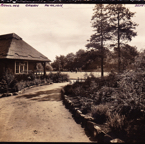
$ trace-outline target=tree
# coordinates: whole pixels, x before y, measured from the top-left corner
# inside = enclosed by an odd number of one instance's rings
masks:
[[[128,8],[124,7],[126,6],[122,4],[110,4],[106,6],[106,9],[108,12],[107,16],[108,14],[110,17],[109,22],[111,26],[112,32],[112,36],[114,36],[113,40],[118,42],[114,43],[116,44],[110,45],[114,47],[116,46],[117,47],[118,57],[118,72],[121,72],[120,65],[121,67],[121,52],[120,47],[125,43],[132,40],[132,37],[134,37],[138,34],[133,30],[136,28],[137,24],[134,22],[132,22],[131,18],[133,17],[135,13],[134,12],[130,12]]]
[[[36,69],[38,70],[42,70],[43,68],[43,67],[42,63],[36,63]]]
[[[138,56],[139,53],[138,52],[136,47],[131,46],[127,44],[126,44],[121,47],[120,48],[120,60],[121,64],[120,69],[122,71],[126,69],[128,67],[135,61],[135,57]],[[114,50],[114,56],[117,58],[118,49],[116,47]]]
[[[47,62],[46,65],[46,70],[49,71],[53,71],[53,69],[51,65]]]
[[[66,65],[66,60],[65,56],[61,55],[60,56],[56,56],[56,58],[52,64],[51,62],[51,66],[56,70],[60,70],[59,71],[64,69],[64,68]]]
[[[98,53],[99,51],[98,56],[101,57],[101,75],[103,78],[103,72],[104,72],[103,68],[104,62],[104,57],[105,41],[112,39],[111,38],[110,32],[111,28],[110,25],[108,21],[109,18],[107,14],[108,14],[104,5],[102,4],[96,4],[94,10],[93,8],[94,12],[94,16],[93,14],[91,21],[92,19],[92,27],[93,27],[95,32],[91,37],[88,44],[85,46],[89,49],[90,48],[95,49]]]
[[[68,61],[69,61],[73,62],[76,56],[74,55],[76,54],[70,53],[66,55],[67,62]]]
[[[79,58],[84,54],[85,54],[85,50],[81,49],[79,49],[76,53],[76,57]]]
[[[135,60],[135,59],[139,54],[139,52],[138,52],[136,47],[135,46],[131,46],[127,44],[125,44],[121,46],[120,49],[120,59],[121,63],[120,70],[122,71],[126,69],[132,69],[131,63],[132,64],[133,64]],[[108,51],[105,63],[105,66],[104,67],[109,70],[114,69],[117,73],[118,69],[118,48],[116,47],[115,46],[114,51]]]
[[[63,70],[65,68],[66,64],[66,59],[64,55],[60,55],[59,60],[61,70]]]
[[[59,66],[60,62],[59,61],[59,57],[57,55],[56,58],[51,64],[51,66],[55,69],[53,70],[57,70],[55,71],[59,70]]]
[[[76,55],[72,53],[70,53],[66,55],[66,60],[67,66],[66,64],[66,69],[71,70],[73,69],[73,64],[76,57]]]

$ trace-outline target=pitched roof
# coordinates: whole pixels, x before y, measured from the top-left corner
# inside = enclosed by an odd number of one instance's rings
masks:
[[[39,52],[31,46],[24,41],[23,41],[21,37],[20,37],[14,33],[10,33],[12,34],[0,35],[0,59],[16,59],[27,60],[42,61],[46,61],[50,62],[50,60],[45,56]]]

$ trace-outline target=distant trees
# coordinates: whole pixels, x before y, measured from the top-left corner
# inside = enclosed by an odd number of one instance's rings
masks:
[[[127,44],[123,45],[120,47],[120,62],[121,64],[119,69],[121,70],[119,71],[122,71],[126,69],[128,66],[129,68],[129,65],[135,61],[135,57],[138,56],[139,53],[138,52],[136,47],[131,46]],[[114,50],[114,57],[118,58],[116,57],[118,57],[118,50],[116,47]]]
[[[53,71],[53,70],[52,66],[48,63],[46,63],[46,70],[49,71]]]
[[[65,63],[65,58],[62,54],[61,56],[56,56],[56,58],[54,62],[52,64],[51,62],[51,66],[56,70],[59,71],[64,67]]]
[[[92,63],[91,56],[93,56],[94,53],[90,54],[92,53],[86,51],[82,49],[78,50],[74,55],[74,53],[70,53],[65,56],[59,55],[61,56],[56,56],[56,60],[55,58],[54,62],[51,63],[51,65],[54,69],[58,71],[60,67],[60,69],[61,71],[65,70],[69,71],[74,70],[77,68],[78,70],[82,70],[83,68],[83,70],[87,69],[88,65]]]
[[[61,56],[57,56],[55,60],[51,64],[54,70],[59,71],[72,71],[76,69],[86,71],[100,71],[101,61],[100,57],[98,56],[99,54],[99,52],[95,50],[85,51],[85,50],[79,55],[77,51],[76,54],[70,53],[65,56],[62,57],[62,54]],[[123,45],[120,50],[121,52],[120,61],[121,59],[121,66],[120,68],[122,71],[129,67],[134,61],[136,56],[138,56],[139,52],[138,52],[136,47],[135,46],[131,46],[127,44],[125,45]],[[114,51],[110,51],[109,49],[105,48],[104,51],[104,71],[109,71],[113,68],[116,72],[118,69],[118,51],[116,46],[114,49]]]
[[[42,63],[37,63],[36,66],[36,70],[38,70],[42,71],[44,69]],[[48,71],[52,71],[53,69],[51,65],[51,63],[50,65],[47,61],[46,64],[46,70]]]
[[[100,66],[101,68],[101,75],[103,78],[104,67],[106,71],[108,68],[109,70],[109,66],[120,72],[126,69],[130,64],[134,62],[135,56],[139,55],[138,54],[136,47],[130,46],[127,42],[132,40],[133,37],[137,36],[137,33],[135,31],[137,24],[131,20],[135,13],[131,11],[122,4],[110,4],[106,5],[100,4],[96,4],[94,8],[94,13],[91,20],[93,29],[94,29],[94,34],[92,34],[86,45],[87,49],[86,51],[82,49],[78,50],[76,54],[70,53],[68,55],[64,56],[56,56],[56,60],[50,65],[57,70],[72,70],[76,68],[79,69],[85,70],[96,69],[100,71]],[[113,51],[109,50],[113,47]]]
[[[53,70],[59,71],[59,67],[61,71],[72,71],[76,69],[76,68],[81,71],[82,70],[91,70],[98,69],[98,71],[101,69],[99,69],[101,61],[99,56],[98,58],[98,52],[94,50],[88,51],[86,51],[82,49],[78,50],[74,55],[74,53],[70,53],[65,56],[59,55],[61,56],[56,56],[56,58],[51,64],[51,66],[55,69]],[[106,54],[106,50],[105,48],[105,52]]]
[[[132,63],[134,63],[135,59],[135,57],[139,55],[139,52],[138,52],[136,47],[135,46],[131,46],[127,44],[126,44],[120,47],[120,59],[121,63],[120,67],[120,71],[122,71],[126,69],[129,69]],[[115,69],[113,70],[118,71],[118,50],[116,46],[114,49],[114,51],[110,51],[107,56],[106,61],[106,63],[104,67],[108,69]]]

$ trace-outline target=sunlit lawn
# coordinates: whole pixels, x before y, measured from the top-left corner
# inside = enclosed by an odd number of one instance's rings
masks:
[[[94,74],[94,76],[99,77],[101,77],[101,72],[76,72],[78,73],[74,72],[60,72],[63,74],[68,74],[70,79],[79,79],[77,78],[82,79],[86,78],[83,76],[87,74],[89,77],[90,73]],[[104,72],[104,76],[107,76],[109,73],[108,72]],[[58,72],[54,72],[54,71],[51,73],[56,73]],[[50,72],[47,72],[48,75]]]

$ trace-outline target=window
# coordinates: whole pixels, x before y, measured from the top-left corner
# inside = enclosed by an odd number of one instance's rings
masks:
[[[15,64],[15,72],[16,74],[20,74],[21,72],[21,74],[28,73],[28,62],[24,61],[26,62],[20,62],[16,61]]]

